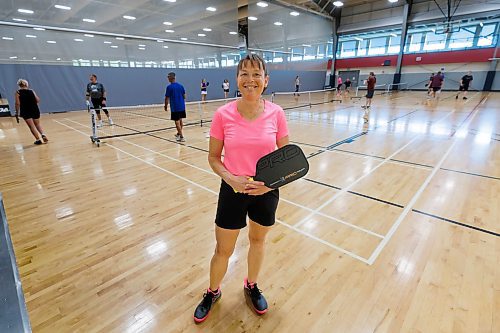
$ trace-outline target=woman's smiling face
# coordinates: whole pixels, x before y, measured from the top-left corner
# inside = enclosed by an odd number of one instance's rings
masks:
[[[257,61],[248,60],[244,62],[240,69],[238,71],[237,80],[238,88],[241,93],[243,98],[247,98],[251,99],[260,98],[265,88],[267,87],[269,79],[264,70]]]

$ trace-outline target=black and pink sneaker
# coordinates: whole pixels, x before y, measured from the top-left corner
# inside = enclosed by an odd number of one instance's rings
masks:
[[[215,294],[212,290],[208,289],[204,295],[202,300],[199,304],[195,310],[194,315],[194,321],[197,323],[201,323],[206,320],[210,312],[212,305],[219,300],[221,296],[221,291],[219,287]]]
[[[247,278],[245,278],[244,283],[244,291],[247,301],[249,304],[257,314],[261,315],[265,314],[268,310],[268,305],[266,300],[261,291],[257,286],[257,283],[250,283],[249,285]]]

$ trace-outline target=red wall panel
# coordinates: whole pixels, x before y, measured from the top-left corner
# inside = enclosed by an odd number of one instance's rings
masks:
[[[424,53],[408,54],[403,56],[402,66],[432,64],[459,63],[482,62],[487,62],[489,58],[492,58],[494,53],[494,48],[487,48],[485,49],[464,50],[458,51],[438,52]],[[355,58],[341,59],[336,60],[336,68],[339,69],[372,67],[383,67],[384,60],[391,60],[391,66],[395,66],[397,61],[397,55],[388,55],[386,56],[362,57]],[[416,61],[417,57],[421,57],[420,61]]]

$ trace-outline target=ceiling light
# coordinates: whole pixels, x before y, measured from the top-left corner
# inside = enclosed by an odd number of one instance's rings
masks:
[[[197,35],[200,37],[206,37],[206,34],[200,33]]]
[[[79,42],[83,42],[83,39],[79,39],[77,38],[75,39],[74,40],[74,41]]]
[[[33,30],[41,31],[45,31],[46,29],[38,27],[36,27],[32,29],[35,29]]]
[[[17,59],[17,56],[12,56],[10,57],[8,58],[10,59]]]
[[[55,59],[58,61],[59,61],[62,59],[60,58]]]
[[[124,38],[122,37],[117,37],[114,39],[119,40],[124,40]]]
[[[56,42],[57,41],[49,40],[46,42],[50,44],[55,44]]]
[[[163,0],[166,2],[174,3],[177,1],[175,0]]]
[[[108,41],[104,41],[104,44],[112,44],[112,42]]]
[[[175,31],[170,29],[166,29],[168,30],[165,30],[165,32],[170,33],[174,33]]]
[[[36,60],[38,58],[36,57],[32,57],[32,60]]]
[[[34,13],[34,11],[25,9],[18,9],[18,11],[19,13],[32,14]]]
[[[166,49],[168,48],[170,48],[166,45],[162,47]]]
[[[32,35],[26,34],[28,35],[24,35],[28,38],[37,38],[37,36],[36,35]]]
[[[137,17],[126,15],[121,16],[125,19],[130,20],[135,20],[136,18]]]
[[[184,37],[180,38],[181,40],[186,41],[189,39],[187,38]]]
[[[274,25],[278,26],[282,26],[284,24],[282,22],[276,21],[278,22],[274,22]]]
[[[145,48],[144,47],[140,47],[137,49],[141,50],[145,50]]]
[[[71,7],[60,5],[55,5],[54,7],[59,9],[66,10],[71,10]]]
[[[15,21],[20,22],[27,22],[27,20],[25,19],[14,18],[11,20]]]
[[[398,0],[387,0],[391,3],[395,3],[399,1]]]
[[[238,32],[230,31],[229,34],[234,35],[238,34],[236,33]]]
[[[163,43],[165,41],[161,40],[157,40],[158,43]]]
[[[203,28],[203,31],[209,32],[213,30],[210,28]]]
[[[206,10],[208,11],[215,12],[217,9],[214,7],[207,7]]]
[[[168,25],[169,26],[173,25],[173,23],[167,21],[163,22],[164,25]]]
[[[84,18],[83,20],[82,18],[82,21],[90,23],[94,23],[97,22],[93,19]]]
[[[336,1],[332,3],[334,4],[333,5],[337,7],[342,7],[344,5],[342,1]]]
[[[258,1],[257,6],[264,8],[268,6],[269,5],[265,2],[261,2],[263,1],[259,2]]]
[[[95,36],[91,34],[84,34],[85,37],[91,37],[91,38]]]
[[[118,48],[118,46],[114,45],[109,46],[112,48]]]
[[[139,44],[138,47],[145,47],[147,46],[143,44]]]
[[[3,40],[13,40],[13,38],[11,37],[2,37]]]
[[[289,13],[291,14],[289,15],[294,16],[298,16],[301,14],[299,12],[293,11]]]
[[[258,20],[258,18],[253,16],[249,16],[248,19],[252,21],[254,21]]]
[[[312,46],[308,44],[304,44],[302,46],[306,47],[310,47]]]

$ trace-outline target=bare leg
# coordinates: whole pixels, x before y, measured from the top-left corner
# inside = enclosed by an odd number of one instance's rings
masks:
[[[30,119],[25,119],[25,121],[29,128],[32,134],[35,138],[36,140],[40,140],[41,139],[38,132],[36,127],[32,118],[28,118]]]
[[[234,251],[235,246],[238,235],[240,230],[236,230],[224,229],[217,226],[215,230],[217,244],[216,245],[215,252],[211,260],[210,267],[210,283],[209,288],[213,291],[217,290],[227,270],[228,264],[229,259]]]
[[[36,128],[40,134],[40,135],[44,135],[44,131],[41,125],[40,120],[41,119],[33,119],[34,124]]]
[[[248,282],[257,282],[258,276],[261,269],[264,258],[265,250],[265,244],[266,236],[270,229],[270,227],[262,226],[255,222],[251,220],[249,222],[249,237],[250,245],[248,253]]]
[[[182,136],[182,120],[177,120],[176,119],[175,124],[177,130],[177,134],[181,136]]]

